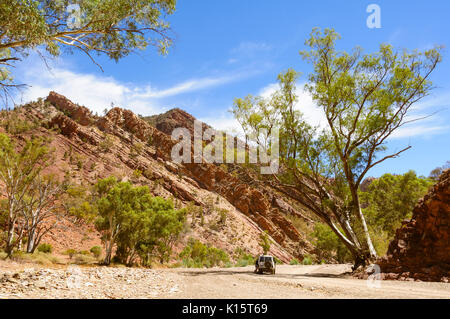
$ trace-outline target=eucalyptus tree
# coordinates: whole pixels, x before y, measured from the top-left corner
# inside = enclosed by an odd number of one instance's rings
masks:
[[[6,242],[5,247],[8,258],[12,255],[14,249],[22,238],[24,227],[22,218],[29,202],[27,199],[31,193],[35,192],[36,181],[40,178],[41,172],[51,164],[51,156],[48,148],[42,140],[37,138],[27,141],[20,149],[6,134],[0,134],[0,180],[3,185],[3,191],[5,198],[3,208],[0,212],[6,222]],[[40,196],[41,200],[47,198]]]
[[[350,53],[336,50],[336,41],[341,37],[333,30],[315,28],[305,43],[309,50],[300,52],[301,56],[313,66],[305,88],[311,95],[314,102],[324,113],[327,127],[321,130],[310,125],[303,117],[296,84],[299,74],[292,69],[278,75],[279,89],[268,98],[250,96],[243,99],[235,99],[232,111],[245,130],[255,137],[274,128],[278,128],[280,132],[280,159],[283,165],[281,171],[272,177],[273,186],[297,201],[316,215],[327,224],[352,253],[356,268],[377,257],[362,209],[358,188],[369,170],[388,159],[396,157],[412,146],[406,146],[398,151],[388,152],[386,145],[388,138],[401,127],[417,119],[409,116],[413,105],[429,94],[432,87],[429,77],[442,59],[439,46],[423,52],[395,52],[390,44],[382,44],[376,53],[364,54],[361,48],[356,48]]]
[[[98,181],[94,186],[92,202],[97,216],[95,223],[97,230],[102,233],[106,252],[104,264],[111,264],[114,247],[116,249],[115,260],[131,266],[139,256],[143,265],[148,265],[151,257],[158,256],[161,262],[166,261],[170,256],[174,244],[184,227],[185,219],[185,209],[175,210],[172,202],[159,197],[153,197],[147,186],[135,186],[128,182],[119,182],[114,176]]]
[[[20,215],[25,232],[27,245],[26,250],[27,253],[33,253],[40,243],[43,237],[51,230],[62,220],[63,216],[61,201],[62,197],[66,192],[67,184],[59,182],[56,176],[52,175],[39,175],[31,181],[31,186],[25,197],[22,200]]]
[[[175,11],[176,0],[28,0],[1,0],[0,5],[0,88],[5,99],[11,96],[10,88],[17,88],[11,72],[12,67],[32,50],[44,57],[43,49],[49,56],[58,56],[64,50],[69,53],[76,51],[81,51],[100,67],[94,59],[93,54],[103,54],[116,61],[137,50],[141,50],[153,45],[161,54],[166,54],[168,48],[172,43],[169,24],[166,17]]]

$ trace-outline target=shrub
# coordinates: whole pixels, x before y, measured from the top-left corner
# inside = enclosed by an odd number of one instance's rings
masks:
[[[290,261],[290,265],[298,265],[301,263],[295,258]]]
[[[39,252],[46,253],[51,253],[52,251],[52,246],[50,244],[44,243],[42,244],[40,244],[37,249]]]
[[[98,258],[100,257],[102,252],[102,248],[99,246],[93,246],[90,250],[90,251],[94,256],[94,257]]]
[[[142,171],[141,171],[137,169],[133,171],[132,176],[133,179],[139,179],[142,175]]]
[[[55,256],[51,255],[47,253],[40,252],[38,251],[32,254],[29,254],[22,251],[15,251],[13,254],[12,259],[16,261],[23,262],[36,263],[42,265],[46,265],[59,264],[63,263]]]
[[[206,267],[208,268],[216,266],[222,266],[229,262],[229,255],[224,251],[218,248],[203,244],[199,240],[190,238],[187,245],[180,254],[184,266],[190,268],[201,268]]]
[[[345,245],[337,236],[331,229],[329,226],[323,223],[317,223],[314,227],[314,231],[311,235],[315,238],[314,243],[317,249],[320,251],[319,258],[324,259],[336,258],[339,263],[351,262],[353,260],[350,252]]]
[[[225,224],[226,223],[228,211],[225,209],[220,209],[218,210],[219,214],[219,221],[217,221],[221,224]]]
[[[88,255],[78,254],[75,257],[74,262],[77,264],[91,264],[97,262],[97,260],[93,257]]]
[[[266,254],[267,254],[270,249],[271,245],[271,241],[268,235],[267,231],[263,231],[265,232],[260,233],[260,240],[259,244],[265,255]]]
[[[255,262],[255,257],[252,255],[247,253],[243,250],[240,248],[239,248],[235,251],[235,255],[237,260],[234,266],[237,267],[245,267],[249,265],[253,265]]]
[[[68,255],[71,260],[73,257],[74,256],[78,253],[77,252],[75,249],[68,249],[62,254]]]
[[[313,258],[309,255],[305,255],[305,256],[302,261],[302,264],[305,265],[312,265],[313,263]]]
[[[110,135],[104,134],[104,136],[102,140],[99,144],[99,147],[100,151],[105,152],[109,151],[113,146],[114,145],[114,141]]]

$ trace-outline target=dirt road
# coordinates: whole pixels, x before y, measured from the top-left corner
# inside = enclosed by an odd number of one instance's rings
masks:
[[[294,266],[282,265],[277,267],[277,273],[273,275],[259,275],[253,273],[253,267],[216,269],[173,269],[168,271],[176,273],[180,279],[180,293],[169,297],[174,298],[443,298],[450,299],[450,283],[443,283],[388,281],[381,281],[379,288],[373,287],[368,287],[366,280],[354,279],[344,273],[350,271],[350,265],[328,265]]]
[[[441,298],[450,299],[450,283],[413,282],[407,281],[379,281],[379,287],[369,287],[366,280],[354,279],[348,275],[351,265],[301,265],[297,266],[279,265],[275,275],[259,275],[253,273],[253,267],[230,268],[190,269],[181,268],[167,269],[150,269],[118,267],[90,267],[62,266],[51,268],[35,265],[26,265],[0,261],[0,299],[19,298],[150,298],[182,298],[189,299],[212,298],[366,298]]]

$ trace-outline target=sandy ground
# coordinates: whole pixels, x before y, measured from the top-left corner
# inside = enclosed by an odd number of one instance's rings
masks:
[[[32,266],[0,261],[0,298],[148,298],[177,298],[190,299],[213,298],[251,299],[274,298],[353,298],[439,298],[450,299],[450,283],[399,281],[378,281],[371,284],[366,280],[355,279],[348,274],[352,265],[301,265],[295,266],[279,265],[275,275],[266,274],[260,275],[253,273],[254,266],[234,268],[187,269],[183,268],[169,269],[152,269],[101,267],[81,267],[74,272],[70,267],[63,266],[50,268],[36,265]],[[69,285],[70,279],[79,278],[79,285],[75,288]]]
[[[218,269],[172,269],[167,271],[178,273],[180,280],[180,288],[181,292],[170,298],[284,298],[413,298],[450,298],[450,283],[413,282],[407,281],[379,281],[379,288],[374,285],[368,285],[367,280],[353,279],[347,273],[351,270],[351,265],[313,265],[309,266],[303,265],[295,266],[279,265],[275,275],[266,274],[260,275],[253,273],[253,267]]]

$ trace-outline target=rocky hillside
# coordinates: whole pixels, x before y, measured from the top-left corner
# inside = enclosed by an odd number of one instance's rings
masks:
[[[414,209],[412,219],[403,223],[402,227],[397,230],[395,238],[389,245],[387,256],[381,259],[378,263],[385,279],[404,279],[411,278],[426,281],[442,281],[447,282],[450,278],[450,199],[450,170],[446,170],[442,174],[439,181],[429,192],[423,199],[421,199]]]
[[[131,111],[115,107],[102,117],[96,116],[87,108],[76,104],[52,91],[47,98],[17,109],[14,114],[18,119],[35,123],[32,127],[18,134],[10,134],[19,144],[28,136],[46,136],[51,138],[51,145],[55,150],[55,162],[49,170],[62,177],[69,177],[73,183],[87,186],[102,178],[114,175],[124,180],[131,180],[135,183],[148,186],[154,195],[173,199],[177,207],[195,204],[199,213],[191,214],[188,218],[188,227],[178,248],[182,248],[187,238],[193,237],[222,249],[232,254],[239,248],[252,254],[260,253],[259,234],[263,231],[267,231],[275,243],[270,251],[281,260],[287,262],[295,257],[300,259],[306,254],[314,254],[314,249],[305,236],[291,221],[293,217],[308,223],[312,222],[307,214],[259,181],[252,180],[252,174],[241,167],[239,174],[213,164],[177,164],[171,161],[171,149],[175,143],[169,135],[173,128],[183,126],[191,130],[194,117],[179,109],[145,120],[137,116]],[[53,244],[58,252],[69,248],[86,249],[100,242],[99,236],[91,226],[64,222],[42,240]],[[0,131],[6,131],[3,126]]]

